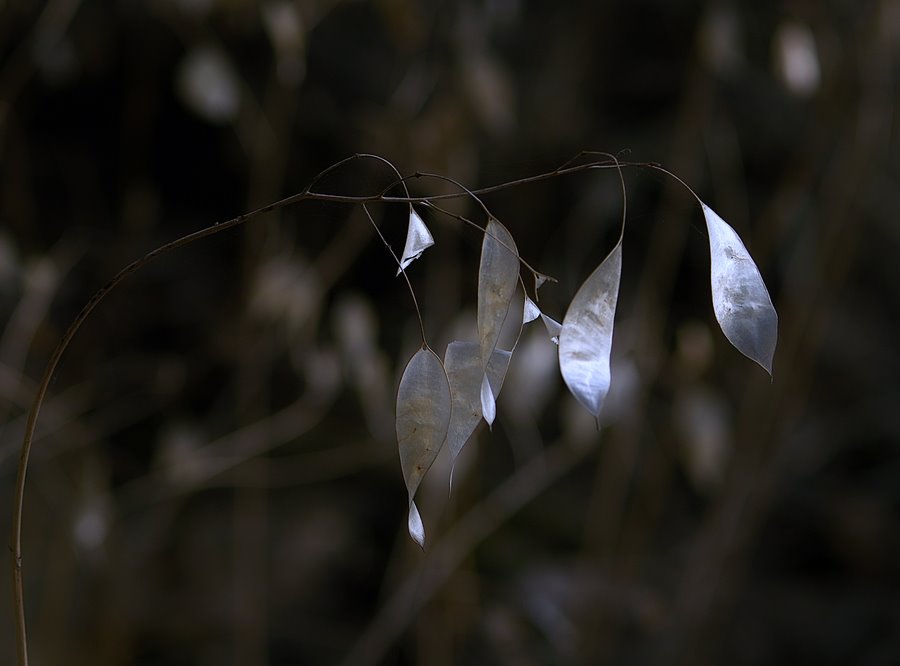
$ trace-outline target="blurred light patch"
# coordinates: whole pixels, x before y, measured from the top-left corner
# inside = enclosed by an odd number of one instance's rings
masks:
[[[679,393],[674,405],[674,425],[682,441],[683,464],[692,484],[697,491],[704,494],[713,494],[719,487],[724,477],[725,468],[731,448],[730,435],[730,420],[726,404],[718,395],[702,387],[691,387]]]
[[[24,289],[26,293],[35,296],[48,296],[55,291],[60,279],[60,275],[56,265],[50,257],[42,256],[28,261],[24,267],[23,276]]]
[[[882,38],[891,45],[896,47],[900,41],[900,0],[883,0],[879,7],[879,18],[878,22],[879,28],[882,33]]]
[[[250,309],[252,314],[265,321],[284,323],[289,333],[293,335],[318,311],[322,290],[314,272],[298,255],[282,254],[267,259],[258,269],[251,292]]]
[[[695,320],[684,323],[678,327],[676,337],[677,343],[676,356],[679,367],[685,378],[696,378],[706,371],[712,363],[714,346],[709,327],[706,323]]]
[[[624,357],[614,357],[611,361],[611,375],[612,379],[609,392],[603,404],[600,416],[600,424],[606,425],[622,421],[629,417],[633,411],[635,405],[639,404],[639,395],[642,388],[642,382],[637,365],[632,358]]]
[[[297,4],[283,0],[276,2],[269,2],[262,5],[261,13],[264,26],[277,58],[277,76],[284,85],[295,86],[302,82],[305,75],[305,61],[303,56],[306,45],[306,33]]]
[[[72,526],[74,542],[77,546],[85,551],[94,551],[103,546],[109,533],[110,513],[108,506],[99,497],[85,502],[76,515]]]
[[[158,445],[157,464],[163,471],[164,478],[175,487],[189,487],[204,476],[205,466],[200,449],[205,439],[197,429],[187,423],[178,423],[168,426],[162,434]]]
[[[56,35],[42,33],[34,43],[32,55],[39,72],[45,83],[54,86],[61,86],[74,81],[81,69],[81,63],[74,45],[70,39],[65,36],[57,38]]]
[[[320,396],[326,396],[330,395],[341,386],[342,379],[340,358],[338,352],[329,346],[295,345],[291,352],[292,367],[305,378],[310,390]]]
[[[21,269],[19,263],[17,251],[14,244],[6,234],[0,232],[0,293],[11,290],[11,286],[18,276]]]
[[[179,66],[176,77],[176,89],[184,104],[193,112],[210,123],[219,124],[226,124],[234,120],[238,112],[240,103],[239,85],[235,74],[225,56],[218,51],[207,47],[195,47],[188,53]]]
[[[500,27],[514,27],[522,13],[522,5],[521,0],[488,0],[484,3],[485,9],[485,13],[494,24]]]
[[[711,8],[702,21],[699,32],[700,47],[699,51],[701,56],[711,70],[719,74],[725,74],[735,70],[744,62],[744,43],[740,20],[737,14],[733,8],[716,6]]]
[[[494,134],[502,134],[513,129],[515,122],[515,95],[508,71],[496,60],[484,54],[470,54],[462,64],[462,79],[470,102],[479,121],[486,130]]]
[[[215,0],[176,0],[176,3],[183,13],[196,18],[202,18],[207,16],[213,9],[216,3]]]
[[[821,73],[818,53],[813,33],[807,25],[795,22],[785,22],[777,30],[773,44],[776,73],[790,92],[801,97],[807,97],[813,94],[819,89],[821,82]]]
[[[535,419],[544,409],[558,390],[560,385],[557,348],[547,339],[546,332],[541,324],[536,322],[533,326],[529,327],[523,335],[510,366],[503,390],[503,405],[515,419]]]
[[[380,440],[389,440],[394,436],[393,407],[393,397],[390,385],[390,370],[387,356],[380,350],[378,338],[378,316],[371,304],[359,295],[347,294],[338,300],[332,312],[333,326],[338,341],[346,375],[362,403],[369,431]]]

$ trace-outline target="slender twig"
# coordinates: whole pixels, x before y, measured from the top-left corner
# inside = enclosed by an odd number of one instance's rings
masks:
[[[38,387],[27,418],[19,459],[14,497],[11,544],[13,575],[13,589],[15,610],[17,657],[20,666],[27,666],[28,661],[22,566],[22,529],[26,475],[39,413],[51,381],[61,358],[83,323],[100,302],[125,279],[161,255],[230,228],[240,225],[256,213],[251,213],[202,229],[159,247],[131,263],[121,270],[104,286],[94,294],[78,314],[52,353]]]
[[[627,215],[627,190],[621,166],[619,166],[617,170],[620,182],[622,193],[622,219],[619,242],[623,241]],[[618,161],[616,161],[617,165]]]
[[[427,204],[432,209],[478,230],[493,239],[511,253],[515,255],[519,262],[533,274],[542,276],[555,281],[551,276],[547,276],[533,268],[516,250],[508,245],[502,240],[477,223],[460,214],[455,213],[429,201]],[[496,217],[488,213],[488,216],[496,220]]]
[[[458,181],[450,177],[438,174],[422,172],[418,172],[412,177],[417,178],[431,178],[449,183],[460,189],[464,193],[475,200],[489,219],[494,217],[481,198],[471,190]]]
[[[617,162],[613,160],[596,161],[555,169],[551,171],[463,192],[450,192],[442,194],[413,197],[394,197],[379,195],[353,196],[316,192],[309,189],[265,207],[264,212],[279,209],[296,202],[302,198],[326,202],[357,204],[378,201],[386,203],[424,203],[473,195],[483,195],[548,180],[559,177],[597,169],[614,169],[624,167],[641,167],[658,168],[656,164],[639,162]],[[417,178],[416,173],[402,179],[407,180]],[[395,184],[393,184],[383,191],[389,191]],[[346,162],[359,156],[343,160]],[[586,150],[583,154],[590,154]],[[610,157],[607,153],[601,153]]]
[[[423,346],[427,348],[427,342],[424,323],[414,289],[405,270],[403,270],[401,260],[396,254],[384,236],[381,230],[375,222],[371,215],[366,204],[362,204],[362,208],[376,233],[393,258],[397,265],[401,267],[400,273],[402,274],[409,290],[419,323]]]

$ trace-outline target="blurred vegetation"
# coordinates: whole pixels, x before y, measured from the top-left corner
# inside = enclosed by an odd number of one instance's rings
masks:
[[[397,374],[416,346],[416,324],[408,294],[360,211],[341,205],[302,204],[165,257],[124,284],[88,321],[64,358],[44,408],[30,469],[25,516],[25,569],[32,657],[45,664],[773,664],[900,664],[900,372],[896,320],[900,305],[900,150],[898,132],[899,0],[818,3],[429,1],[73,0],[0,1],[0,528],[8,530],[16,460],[28,405],[53,346],[88,297],[128,261],[173,238],[297,192],[322,168],[355,152],[381,153],[406,173],[434,170],[475,188],[551,170],[583,149],[629,152],[631,160],[659,161],[686,181],[742,234],[766,279],[781,319],[774,381],[728,345],[712,318],[703,219],[688,194],[652,171],[628,170],[629,215],[609,411],[600,434],[561,388],[553,348],[537,328],[527,333],[499,403],[499,421],[467,446],[448,498],[445,463],[438,461],[419,497],[432,545],[424,555],[407,538],[405,495],[392,427]],[[622,203],[614,173],[596,172],[498,192],[485,198],[531,264],[560,280],[541,289],[541,307],[558,319],[579,284],[613,245]],[[469,228],[431,216],[437,243],[410,271],[435,349],[472,323],[479,236]],[[374,163],[355,162],[322,182],[323,189],[344,194],[377,192],[392,176]],[[405,230],[400,206],[373,209],[398,250]],[[13,621],[7,603],[0,606],[0,661],[13,660]]]

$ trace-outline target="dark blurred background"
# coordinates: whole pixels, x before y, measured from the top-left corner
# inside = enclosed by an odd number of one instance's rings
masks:
[[[418,496],[430,542],[424,555],[406,535],[406,499],[392,427],[398,373],[417,346],[417,324],[407,290],[358,207],[306,202],[165,256],[128,280],[88,320],[61,363],[42,413],[29,474],[23,538],[31,652],[37,664],[865,664],[900,664],[900,363],[895,322],[900,311],[900,156],[897,113],[900,16],[899,0],[796,2],[471,0],[466,2],[230,0],[4,0],[0,13],[0,529],[9,529],[16,460],[27,408],[52,349],[83,303],[123,265],[164,242],[299,191],[321,169],[356,152],[380,153],[404,172],[436,171],[478,188],[552,170],[582,150],[622,151],[625,159],[660,162],[682,178],[742,235],[765,277],[781,319],[774,382],[721,336],[710,308],[707,246],[702,215],[688,193],[654,170],[626,170],[629,213],[610,397],[600,432],[562,388],[553,347],[537,323],[525,331],[491,432],[480,430],[459,460],[449,498],[446,459],[441,456]],[[622,203],[615,172],[596,171],[504,190],[484,197],[532,265],[560,280],[541,289],[541,307],[559,320],[576,288],[614,244]],[[422,210],[438,242],[409,270],[435,350],[471,327],[480,237],[474,229]],[[360,159],[321,182],[320,190],[344,194],[377,193],[393,179],[384,165]],[[399,252],[405,231],[404,206],[375,205],[371,213]],[[14,659],[12,605],[0,604],[0,662]],[[478,207],[458,199],[446,205],[483,223]],[[441,183],[416,181],[414,194],[447,192]],[[0,597],[12,597],[5,572]]]

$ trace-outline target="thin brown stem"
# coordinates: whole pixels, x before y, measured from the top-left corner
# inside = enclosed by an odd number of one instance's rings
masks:
[[[515,255],[519,262],[535,275],[539,275],[555,281],[555,278],[545,275],[534,268],[525,260],[521,256],[516,250],[510,247],[501,239],[492,234],[475,222],[460,214],[455,213],[430,202],[427,202],[430,208],[467,225],[477,229],[495,240],[510,252]],[[489,213],[488,216],[496,220],[494,216]]]
[[[402,270],[402,264],[400,259],[389,244],[371,215],[366,204],[362,204],[362,207],[373,228],[386,248],[393,258],[396,264],[401,267],[400,274],[402,274],[408,287],[418,320],[422,339],[423,347],[427,347],[427,342],[424,323],[414,289],[405,270]]]
[[[29,459],[39,414],[52,378],[65,351],[84,322],[102,300],[124,280],[161,255],[241,224],[258,213],[254,212],[192,233],[157,248],[131,263],[121,270],[105,285],[94,294],[75,318],[52,353],[38,387],[28,415],[19,458],[14,496],[11,542],[16,633],[17,657],[20,666],[27,666],[28,662],[26,625],[24,599],[22,544],[22,533],[25,486]]]

